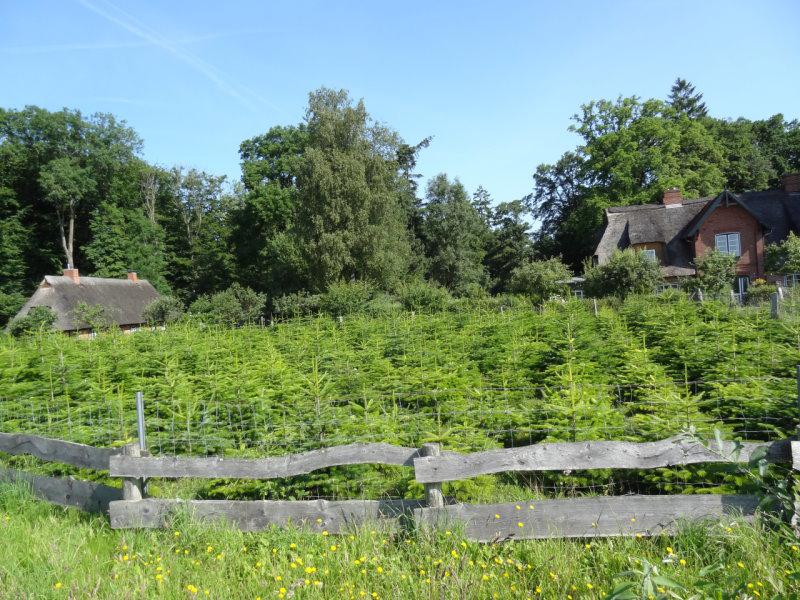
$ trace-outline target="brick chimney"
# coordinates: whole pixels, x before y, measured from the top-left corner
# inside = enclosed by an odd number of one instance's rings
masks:
[[[663,193],[663,203],[665,206],[676,205],[682,205],[682,197],[680,189],[676,187],[667,189]]]
[[[63,276],[70,278],[75,284],[79,284],[80,282],[79,270],[71,265],[68,265],[63,271]]]
[[[800,193],[800,173],[789,173],[784,175],[782,179],[784,192],[789,193]]]
[[[138,282],[138,276],[136,272],[134,271],[128,271],[127,274],[127,279],[133,282]]]

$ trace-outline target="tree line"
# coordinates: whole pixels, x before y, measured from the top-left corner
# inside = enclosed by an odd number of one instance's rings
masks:
[[[191,168],[151,165],[142,158],[142,138],[124,122],[109,114],[83,115],[79,110],[0,109],[0,323],[12,317],[45,274],[57,273],[68,263],[96,276],[121,277],[133,269],[163,293],[189,304],[236,286],[265,296],[271,310],[282,298],[321,294],[340,282],[363,282],[375,289],[394,292],[424,280],[457,296],[514,291],[540,272],[570,274],[555,258],[574,271],[592,251],[607,205],[654,202],[665,187],[680,186],[686,196],[713,194],[724,187],[736,191],[775,187],[781,174],[800,169],[800,124],[778,115],[759,121],[710,118],[701,96],[689,83],[678,79],[667,100],[628,98],[591,102],[581,108],[571,129],[581,136],[581,143],[554,163],[536,168],[533,192],[524,198],[496,202],[482,186],[470,194],[458,179],[440,173],[422,185],[416,167],[418,156],[432,141],[431,137],[411,143],[370,116],[363,101],[354,101],[346,91],[323,88],[311,93],[303,121],[293,125],[278,125],[240,143],[241,179],[235,182]]]

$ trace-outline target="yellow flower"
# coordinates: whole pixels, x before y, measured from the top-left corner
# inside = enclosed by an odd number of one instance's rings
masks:
[[[521,510],[521,506],[519,505],[515,505],[515,509],[517,510]]]
[[[685,559],[680,558],[679,563],[681,566],[685,566],[687,564]]]
[[[155,580],[161,582],[159,581],[163,581],[163,574],[159,573],[155,576]]]
[[[672,547],[667,547],[666,550],[668,554],[672,555],[674,552]]]
[[[63,586],[62,582],[59,581],[55,583],[53,587],[57,590],[62,588]]]
[[[197,587],[191,584],[186,585],[186,590],[193,595],[196,595],[199,591]]]
[[[329,549],[330,551],[335,552],[337,550],[337,546],[335,545],[331,545]]]
[[[489,576],[485,574],[482,575],[482,579],[483,581],[487,581],[489,580]]]
[[[744,569],[745,567],[744,563],[740,561],[737,564],[738,567]]]
[[[594,587],[592,583],[587,583],[586,585],[587,589],[591,590]]]
[[[322,531],[322,535],[324,536],[328,536],[329,534],[327,530],[323,530],[325,531]]]
[[[174,537],[178,537],[182,534],[181,533],[180,531],[174,531]]]
[[[206,550],[207,553],[211,553],[213,550],[213,546],[211,546],[209,545]]]
[[[286,588],[284,587],[282,587],[279,589],[279,593],[284,594],[286,593]]]
[[[524,523],[522,522],[518,522],[517,525],[519,528],[523,528],[524,527]]]
[[[381,566],[377,566],[376,571],[378,574],[383,573],[383,568]]]
[[[289,544],[290,549],[296,549],[297,547],[298,546],[294,543],[290,543],[290,546]]]
[[[309,566],[304,569],[306,573],[311,574],[315,572],[316,572],[317,569],[315,567]]]
[[[459,555],[458,554],[456,550],[452,550],[451,552],[451,556],[454,558],[458,558]]]
[[[495,519],[500,519],[500,515],[498,514],[493,515],[495,516]]]
[[[278,575],[274,577],[274,580],[277,582],[282,581],[282,576]]]
[[[636,518],[634,517],[632,517],[631,520],[631,522],[636,522]]]

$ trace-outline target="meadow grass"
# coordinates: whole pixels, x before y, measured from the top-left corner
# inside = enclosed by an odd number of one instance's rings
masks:
[[[800,592],[800,552],[788,529],[762,523],[748,524],[739,519],[682,525],[677,535],[650,538],[562,539],[483,544],[465,541],[458,530],[420,533],[364,528],[345,535],[321,535],[296,529],[274,529],[257,533],[244,533],[222,525],[197,524],[179,516],[168,530],[111,530],[105,517],[93,516],[39,502],[22,486],[0,483],[0,598],[218,598],[233,599],[304,598],[349,599],[428,598],[432,599],[605,598],[623,582],[634,582],[636,597],[648,598],[643,572],[654,565],[652,598],[792,598]]]

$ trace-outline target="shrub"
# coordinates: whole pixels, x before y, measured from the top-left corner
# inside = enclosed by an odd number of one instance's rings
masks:
[[[380,293],[366,303],[365,309],[368,314],[376,316],[389,315],[401,311],[403,306],[397,298],[393,295],[385,293]]]
[[[746,303],[749,305],[759,305],[770,301],[771,295],[776,292],[776,285],[768,283],[763,279],[755,279],[748,289],[746,295]]]
[[[54,324],[57,318],[56,314],[48,307],[42,306],[37,306],[30,309],[28,313],[24,316],[13,320],[9,325],[9,332],[15,336],[19,336],[41,331],[50,330]]]
[[[300,291],[298,292],[284,295],[274,300],[273,309],[275,315],[284,318],[288,318],[312,315],[319,311],[321,295],[313,295],[306,291]]]
[[[114,323],[112,316],[108,308],[102,305],[90,305],[84,302],[79,302],[72,312],[73,323],[78,327],[84,325],[92,331],[100,331],[110,329]]]
[[[209,296],[200,296],[190,307],[190,313],[197,315],[209,322],[233,326],[254,322],[262,315],[266,301],[266,296],[235,283],[227,289]]]
[[[789,274],[800,273],[800,238],[791,231],[787,237],[781,244],[768,244],[765,249],[765,260],[767,273],[781,275]]]
[[[184,312],[184,305],[179,299],[167,296],[164,296],[148,304],[143,311],[142,315],[146,322],[150,325],[168,324],[173,323],[180,319]]]
[[[397,292],[400,301],[407,310],[411,310],[425,312],[431,312],[444,310],[452,300],[451,294],[444,288],[435,283],[418,280],[403,283],[398,287]]]
[[[552,258],[544,261],[529,261],[512,270],[509,287],[512,292],[529,297],[536,303],[540,303],[557,294],[569,295],[568,285],[564,282],[573,276],[571,270],[557,258]]]
[[[686,290],[692,292],[703,291],[704,295],[711,298],[727,300],[736,274],[736,268],[737,258],[732,255],[713,250],[695,259],[696,277],[685,280],[683,285]]]
[[[340,281],[330,285],[327,291],[321,296],[320,303],[320,310],[332,316],[340,316],[363,311],[368,301],[372,298],[374,291],[372,285],[364,281],[352,281],[348,282]]]
[[[601,265],[586,265],[584,274],[585,280],[584,289],[587,294],[594,297],[611,296],[623,298],[633,294],[648,294],[653,292],[662,279],[659,265],[644,253],[633,249],[620,250],[614,251],[608,261]]]

